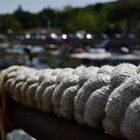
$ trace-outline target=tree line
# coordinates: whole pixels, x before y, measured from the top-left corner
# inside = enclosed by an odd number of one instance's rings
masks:
[[[62,30],[62,32],[71,33],[81,30],[83,30],[90,33],[99,33],[103,32],[109,34],[111,34],[115,32],[118,33],[134,33],[139,34],[140,30],[140,1],[138,0],[117,0],[119,1],[103,4],[99,3],[95,5],[89,5],[83,8],[73,8],[70,6],[65,7],[63,10],[59,10],[48,8],[46,8],[37,13],[32,13],[28,11],[24,11],[20,5],[17,9],[17,10],[10,14],[0,14],[0,34],[3,33],[8,33],[8,31],[12,31],[13,33],[18,34],[23,33],[24,31],[32,28],[41,27],[47,28],[48,27],[54,28]]]

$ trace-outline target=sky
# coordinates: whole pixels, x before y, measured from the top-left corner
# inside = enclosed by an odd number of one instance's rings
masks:
[[[73,7],[83,7],[89,4],[93,4],[101,2],[105,2],[114,1],[112,0],[0,0],[0,13],[11,13],[16,10],[19,5],[22,6],[23,10],[31,11],[32,12],[36,12],[40,11],[44,8],[51,7],[49,8],[61,9],[68,5],[71,5]]]

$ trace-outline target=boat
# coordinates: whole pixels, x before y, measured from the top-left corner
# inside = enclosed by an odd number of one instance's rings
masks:
[[[8,39],[5,35],[0,35],[0,48],[9,48],[11,45],[10,41]]]

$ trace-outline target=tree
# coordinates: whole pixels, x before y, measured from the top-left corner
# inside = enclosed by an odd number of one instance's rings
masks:
[[[15,16],[10,15],[6,14],[8,15],[1,15],[0,18],[1,23],[0,30],[2,33],[6,33],[9,31],[7,30],[12,30],[12,32],[18,34],[16,33],[21,33],[22,29],[20,22],[13,17]]]
[[[37,16],[36,14],[33,14],[27,11],[23,11],[22,7],[20,5],[18,8],[14,13],[15,14],[13,14],[17,21],[18,20],[19,21],[23,29],[24,30],[35,27],[38,25],[38,21]]]
[[[137,19],[139,14],[140,14],[140,8],[138,4],[137,6],[138,2],[140,5],[140,2],[139,2],[136,0],[133,1],[129,0],[128,1],[124,0],[123,1],[119,1],[116,5],[111,6],[108,12],[109,14],[109,21],[114,22],[115,24],[119,22],[120,24],[121,25],[126,27],[123,27],[127,33],[132,32],[132,25],[133,27],[135,23],[132,22]]]

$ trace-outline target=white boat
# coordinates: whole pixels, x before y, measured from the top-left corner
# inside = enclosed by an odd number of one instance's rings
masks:
[[[9,42],[7,37],[4,35],[0,35],[0,48],[7,48],[11,46],[10,42]]]

